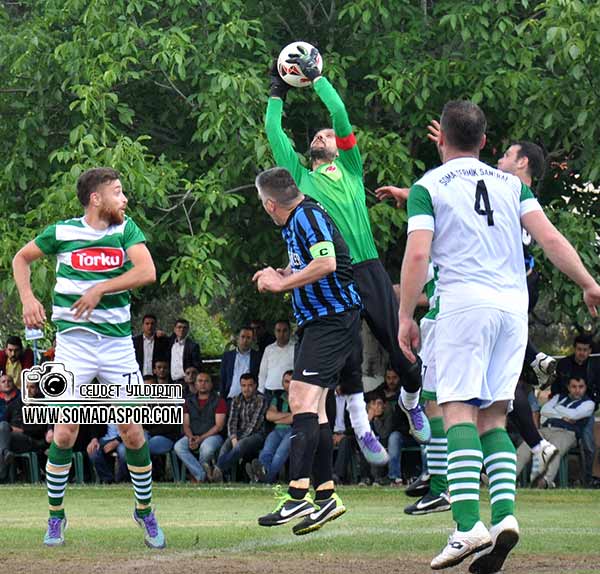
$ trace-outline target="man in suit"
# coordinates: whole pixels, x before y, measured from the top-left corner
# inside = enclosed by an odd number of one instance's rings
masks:
[[[252,349],[253,335],[252,327],[246,326],[241,328],[238,334],[236,350],[226,351],[222,358],[220,373],[220,396],[228,401],[239,395],[241,391],[240,380],[241,375],[245,373],[251,373],[256,381],[257,380],[260,366],[260,352]]]
[[[143,376],[149,375],[153,375],[153,366],[156,361],[161,359],[168,360],[169,346],[167,337],[157,335],[156,325],[157,321],[156,316],[149,314],[143,316],[142,325],[142,333],[133,337],[133,343],[135,351],[136,359]]]
[[[199,345],[188,336],[189,330],[189,321],[180,317],[176,322],[173,331],[174,331],[169,340],[170,357],[169,360],[171,377],[173,382],[184,384],[185,371],[188,367],[192,366],[201,371],[202,364]]]

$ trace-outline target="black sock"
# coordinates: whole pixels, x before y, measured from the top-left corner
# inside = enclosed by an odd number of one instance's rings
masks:
[[[320,490],[315,491],[315,500],[324,500],[329,498],[335,493],[334,489],[324,489]]]
[[[316,489],[321,485],[332,480],[333,474],[333,445],[331,428],[328,423],[319,424],[319,432],[318,445],[315,453],[312,471],[313,471],[314,484]],[[319,491],[317,491],[317,498],[319,498]]]
[[[300,500],[304,498],[308,491],[308,489],[304,489],[292,487],[288,487],[288,494],[295,500]]]
[[[316,413],[312,413],[305,412],[293,415],[291,442],[290,449],[290,481],[310,478],[311,472],[319,438],[319,430],[318,417]]]

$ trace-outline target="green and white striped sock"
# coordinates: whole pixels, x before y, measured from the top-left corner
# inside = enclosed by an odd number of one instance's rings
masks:
[[[471,530],[480,519],[479,506],[480,475],[483,461],[482,449],[476,426],[471,423],[462,423],[453,426],[447,431],[448,449],[448,464],[447,477],[453,517],[457,525],[458,530],[464,532]]]
[[[430,494],[437,496],[446,491],[448,487],[446,476],[447,472],[447,457],[448,443],[445,431],[442,417],[435,417],[430,419],[430,424],[432,437],[426,448],[428,472],[431,476],[430,487]]]
[[[63,502],[66,486],[68,482],[72,456],[72,448],[63,449],[58,447],[55,442],[52,442],[49,449],[46,467],[46,479],[50,518],[65,518]]]
[[[152,485],[152,466],[148,444],[146,441],[140,449],[132,449],[126,448],[126,460],[132,483],[136,500],[136,508],[139,516],[147,516],[151,511]]]
[[[506,516],[514,515],[516,487],[516,452],[513,444],[508,434],[504,428],[495,428],[481,435],[481,441],[484,457],[484,463],[489,480],[489,488],[491,508],[491,525],[499,524]]]

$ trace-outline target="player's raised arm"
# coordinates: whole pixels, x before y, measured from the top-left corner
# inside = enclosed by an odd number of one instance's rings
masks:
[[[30,266],[32,262],[44,256],[44,252],[36,245],[35,241],[30,241],[16,253],[13,259],[13,275],[23,308],[23,319],[24,323],[27,328],[38,328],[42,326],[46,319],[45,310],[43,306],[33,293],[30,282]]]
[[[596,306],[600,306],[600,287],[584,266],[577,252],[569,242],[548,219],[542,210],[537,209],[524,213],[521,217],[522,225],[541,247],[546,255],[555,266],[584,290],[584,301],[593,316],[597,316]],[[533,196],[529,190],[530,196],[520,203],[523,205],[528,198],[533,200]],[[529,188],[523,185],[525,195]]]
[[[266,111],[265,124],[266,133],[276,164],[287,169],[292,175],[295,181],[299,182],[304,172],[308,171],[300,162],[294,148],[282,127],[282,121],[283,105],[289,86],[280,76],[275,62],[270,71],[271,87]]]

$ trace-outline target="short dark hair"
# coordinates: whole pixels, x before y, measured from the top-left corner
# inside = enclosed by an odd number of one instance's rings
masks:
[[[583,344],[587,345],[591,347],[593,343],[592,338],[592,336],[588,334],[581,334],[575,337],[574,343],[575,345],[579,344]]]
[[[247,373],[243,373],[240,377],[240,382],[243,380],[252,380],[256,385],[256,378],[252,373],[248,372]]]
[[[8,336],[6,340],[6,347],[10,344],[18,347],[21,349],[23,348],[21,338],[17,336]]]
[[[188,320],[184,318],[179,318],[175,321],[175,325],[179,324],[183,324],[189,327],[190,324]]]
[[[470,101],[464,100],[452,100],[445,104],[440,120],[441,128],[448,144],[453,147],[461,151],[468,151],[479,150],[480,143],[486,129],[486,119],[484,113],[478,105]]]
[[[249,325],[246,325],[248,324],[242,326],[237,330],[238,336],[241,332],[242,331],[249,331],[253,332],[253,328]]]
[[[573,380],[579,382],[583,382],[586,386],[587,388],[587,382],[585,378],[582,377],[570,376],[567,385],[569,385]]]
[[[211,384],[213,383],[211,375],[205,371],[199,371],[196,376],[196,381],[199,375],[204,375],[209,378],[208,379]]]
[[[87,207],[89,204],[91,194],[96,191],[97,187],[105,183],[120,179],[120,173],[112,168],[102,167],[89,169],[87,170],[80,175],[77,181],[77,195],[79,200],[83,207]]]
[[[279,167],[275,167],[261,173],[256,177],[255,184],[261,194],[285,206],[292,204],[300,195],[300,191],[290,173],[287,169]]]
[[[275,325],[279,324],[280,323],[286,324],[289,327],[287,328],[291,327],[290,321],[287,319],[279,319],[275,321]]]
[[[142,322],[144,322],[147,318],[152,319],[156,322],[157,321],[157,317],[153,314],[148,313],[143,316]]]
[[[534,178],[538,179],[542,177],[545,165],[544,152],[540,146],[532,142],[523,140],[511,142],[511,145],[519,146],[519,150],[517,152],[517,158],[520,159],[524,157],[528,158],[528,170],[530,175]]]

